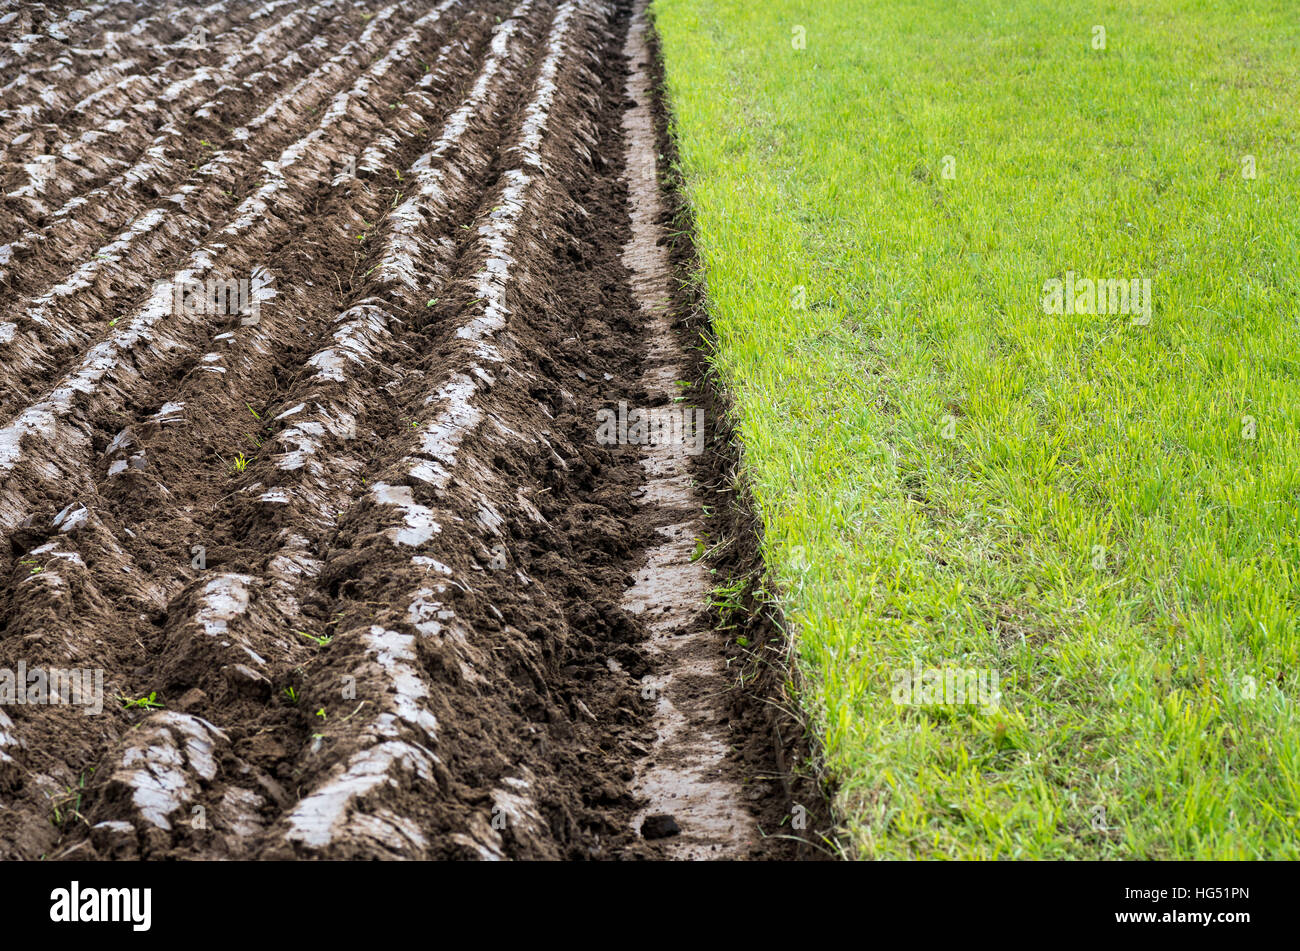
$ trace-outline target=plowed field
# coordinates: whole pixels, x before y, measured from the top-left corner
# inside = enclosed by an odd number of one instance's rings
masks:
[[[596,437],[601,408],[680,406],[686,350],[672,320],[667,253],[644,17],[628,5],[597,2],[228,2],[170,8],[134,0],[85,8],[0,4],[0,534],[0,669],[101,671],[103,710],[30,699],[0,707],[0,856],[16,858],[548,858],[764,854],[751,802],[776,798],[748,780],[722,698],[729,685],[696,548],[709,545],[695,451]],[[638,834],[644,817],[671,814],[681,834],[654,840]]]

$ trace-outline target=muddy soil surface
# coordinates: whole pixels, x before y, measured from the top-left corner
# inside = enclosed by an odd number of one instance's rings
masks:
[[[612,413],[693,421],[691,329],[675,318],[668,202],[661,200],[663,124],[641,5],[590,0],[139,3],[0,4],[0,547],[0,858],[767,858],[793,854],[781,824],[791,805],[762,726],[736,715],[734,648],[709,607],[711,534],[702,465],[689,430],[667,443],[605,425]],[[102,708],[42,701],[30,671],[102,671]]]

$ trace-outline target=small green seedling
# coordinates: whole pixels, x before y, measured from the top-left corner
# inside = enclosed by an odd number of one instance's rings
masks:
[[[151,691],[149,695],[136,699],[128,698],[124,696],[120,698],[123,704],[124,708],[129,709],[133,708],[138,709],[161,709],[163,705],[157,698],[157,691]]]
[[[66,786],[63,794],[51,800],[54,824],[62,827],[68,819],[76,819],[89,824],[85,817],[80,812],[86,786],[87,772],[82,772],[75,786]],[[89,772],[94,773],[93,767]]]

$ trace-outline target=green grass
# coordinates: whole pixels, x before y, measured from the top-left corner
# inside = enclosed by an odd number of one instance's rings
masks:
[[[845,839],[858,857],[1300,858],[1300,720],[1297,716],[1300,586],[1300,293],[1300,21],[1291,2],[1222,0],[1080,3],[655,0],[668,81],[718,345],[712,359],[735,404],[744,465],[765,527],[765,548],[797,646],[802,698],[821,745]],[[1049,315],[1040,303],[1044,283],[1067,275],[1152,280],[1154,309],[1147,326],[1124,315]],[[1000,708],[895,705],[891,677],[915,665],[998,671]],[[1092,49],[1093,26],[1106,26],[1106,49]],[[806,49],[793,49],[794,26],[805,28]],[[1244,156],[1254,156],[1257,177],[1243,177]]]

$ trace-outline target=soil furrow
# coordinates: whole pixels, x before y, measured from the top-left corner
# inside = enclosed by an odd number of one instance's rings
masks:
[[[104,77],[116,74],[119,78],[145,70],[155,71],[158,63],[180,54],[201,62],[213,50],[221,52],[223,40],[239,42],[247,31],[263,30],[271,18],[282,15],[286,9],[302,5],[303,0],[242,0],[198,6],[186,4],[148,11],[139,3],[121,4],[136,17],[116,30],[105,29],[106,24],[85,16],[79,21],[96,25],[94,46],[59,31],[26,35],[22,68],[12,80],[2,80],[7,108],[0,111],[0,126],[12,134],[33,127],[41,117],[56,123],[79,101],[104,89]],[[50,61],[43,66],[33,62],[44,56]],[[0,64],[0,77],[6,72]]]
[[[28,239],[0,248],[0,263],[8,266],[0,274],[20,291],[33,296],[48,290],[48,284],[62,278],[64,284],[77,284],[76,276],[63,269],[79,255],[90,255],[83,268],[120,258],[102,248],[92,254],[94,235],[125,224],[144,201],[156,196],[158,208],[191,207],[202,201],[209,217],[215,218],[237,194],[246,193],[254,168],[294,138],[280,129],[284,123],[291,129],[303,116],[320,107],[333,91],[352,81],[382,48],[401,21],[393,16],[398,7],[390,6],[371,19],[359,37],[346,43],[324,63],[313,65],[332,43],[329,32],[314,37],[301,56],[296,53],[233,88],[223,86],[181,126],[166,126],[144,151],[140,160],[107,184],[74,199],[46,220],[36,241]],[[263,99],[282,85],[281,73],[289,77],[311,71],[267,105]],[[191,162],[193,155],[209,148],[207,134],[221,146],[202,162]],[[166,196],[164,189],[189,173],[191,186]],[[260,114],[246,124],[231,128],[242,113],[243,118],[260,108]],[[31,272],[21,279],[13,273],[20,262]]]
[[[242,39],[235,31],[259,9],[270,9],[256,5],[219,3],[188,13],[190,43],[159,45],[158,32],[175,30],[176,21],[138,22],[126,36],[127,50],[116,44],[103,50],[106,63],[83,76],[68,75],[66,70],[51,82],[34,86],[35,100],[0,116],[0,132],[11,147],[28,145],[20,136],[41,132],[39,139],[53,148],[65,144],[76,134],[118,118],[166,85],[168,74],[187,67],[197,70],[209,67],[225,52],[222,45],[235,45]],[[230,37],[225,44],[218,42],[216,37]],[[55,65],[66,62],[67,53]],[[9,158],[6,150],[0,158]]]
[[[86,318],[95,313],[107,318],[110,334],[84,354],[78,366],[56,383],[48,396],[20,412],[16,420],[0,434],[0,470],[9,471],[22,454],[18,444],[25,433],[50,443],[57,422],[69,416],[82,393],[91,405],[80,416],[96,412],[95,398],[105,377],[118,389],[111,396],[120,400],[123,394],[115,378],[120,371],[143,378],[145,365],[171,363],[193,349],[195,336],[205,340],[213,322],[187,304],[175,314],[175,287],[251,274],[253,265],[239,260],[238,245],[265,247],[331,178],[357,136],[381,126],[390,98],[419,71],[409,56],[421,41],[427,45],[444,8],[456,4],[451,0],[424,16],[347,90],[334,96],[317,126],[262,167],[263,179],[233,210],[224,226],[212,230],[213,211],[229,206],[217,175],[235,175],[251,161],[244,152],[222,154],[212,161],[222,167],[208,184],[188,184],[167,200],[181,213],[155,208],[64,283],[49,291],[25,316],[21,328],[0,325],[0,343],[6,344],[0,364],[12,391],[23,392],[17,381],[32,378],[31,389],[45,389],[44,375],[89,339]],[[206,241],[190,253],[169,277],[156,282],[142,304],[129,311],[122,304],[139,299],[137,290],[126,299],[112,279],[116,274],[128,288],[139,285],[138,271],[155,269],[165,256],[176,257],[176,244],[191,247],[206,234]]]
[[[78,512],[77,527],[66,534],[45,517],[36,515],[41,505],[31,511],[29,536],[56,534],[61,544],[58,548],[32,545],[42,551],[20,560],[53,564],[64,570],[44,573],[42,583],[57,589],[64,599],[54,605],[32,599],[16,604],[9,620],[10,628],[44,631],[43,624],[51,620],[51,615],[67,609],[70,615],[80,615],[81,630],[65,633],[61,640],[87,641],[89,630],[111,630],[126,624],[144,629],[127,643],[137,642],[143,654],[150,639],[151,623],[164,623],[168,606],[181,582],[167,570],[175,560],[159,564],[160,540],[131,529],[142,525],[127,516],[110,532],[103,524],[115,525],[114,509],[120,493],[144,501],[146,511],[152,506],[168,513],[192,512],[199,495],[183,482],[170,484],[155,471],[148,471],[152,458],[136,443],[175,426],[183,420],[184,407],[176,401],[160,400],[151,404],[147,392],[155,388],[165,393],[175,379],[185,377],[184,367],[173,367],[173,375],[167,375],[163,363],[156,366],[165,375],[151,380],[140,372],[140,364],[130,363],[128,384],[138,387],[144,407],[133,421],[114,408],[122,402],[123,391],[116,380],[112,392],[103,395],[114,402],[105,404],[105,415],[92,422],[85,415],[69,422],[66,430],[77,434],[96,460],[84,476],[60,485],[45,483],[48,487],[77,500],[71,507]],[[331,137],[336,150],[345,142],[357,140],[359,131],[386,113],[392,83],[409,81],[419,70],[415,67],[392,72],[387,82],[358,81],[349,94],[342,94],[333,100],[334,119],[321,124],[338,127]],[[319,154],[311,157],[316,167],[300,181],[317,193],[329,188],[330,159]],[[396,46],[393,56],[376,64],[369,74],[371,80],[390,72],[389,66],[417,48],[408,43]],[[262,342],[251,346],[265,372],[276,368],[265,360],[274,337],[259,336]],[[247,259],[254,249],[237,250],[223,242],[212,246],[211,254],[236,253]],[[337,222],[338,242],[346,247],[354,221]],[[98,545],[88,556],[92,569],[83,572],[84,563],[77,551],[82,545]],[[250,337],[266,333],[275,315],[269,315],[265,326],[243,332]],[[302,287],[292,287],[286,303],[291,306],[300,301]],[[295,161],[307,151],[301,140],[290,151]],[[222,232],[227,241],[240,235],[229,225]],[[98,501],[101,478],[108,484],[103,504]],[[143,679],[152,676],[149,665],[133,672]],[[425,17],[424,28],[432,25],[440,13],[436,11]],[[185,530],[173,517],[168,527],[172,533]],[[148,579],[157,567],[163,579],[156,583]],[[200,366],[200,378],[219,368]],[[113,617],[107,605],[115,605],[124,617]],[[273,189],[264,189],[262,200],[276,197]],[[32,792],[45,796],[48,791],[33,783]],[[253,215],[244,216],[250,229],[259,219]],[[291,310],[285,309],[284,318],[297,324]],[[130,669],[124,661],[113,665],[115,670]],[[71,592],[65,576],[76,575]],[[64,394],[78,393],[76,381]],[[68,404],[49,404],[57,412]],[[157,667],[167,673],[169,665],[160,663]],[[72,551],[61,550],[68,543],[75,545]],[[217,591],[219,610],[224,592]],[[162,309],[157,316],[173,316]],[[93,396],[93,388],[79,394]],[[120,546],[114,538],[120,538],[126,543]],[[60,622],[57,627],[66,631],[66,625]],[[139,608],[138,618],[130,612]],[[67,559],[53,561],[63,554]],[[374,103],[367,103],[365,92]]]
[[[682,858],[743,858],[756,846],[757,827],[740,803],[744,797],[728,762],[726,667],[718,635],[701,616],[709,595],[710,578],[696,548],[708,534],[701,515],[706,507],[697,487],[691,462],[706,433],[703,411],[678,401],[680,381],[689,379],[684,349],[672,325],[671,268],[658,173],[647,28],[642,12],[633,17],[624,52],[628,60],[627,97],[634,104],[623,114],[632,238],[622,251],[651,341],[642,366],[642,384],[652,406],[680,413],[679,435],[650,445],[642,462],[648,476],[641,503],[653,523],[656,539],[622,600],[626,609],[645,619],[657,671],[648,683],[655,702],[656,739],[650,758],[639,768],[634,788],[646,801],[637,818],[638,827],[649,822],[681,830],[665,844],[671,856]]]
[[[126,58],[137,44],[142,50],[146,44],[136,39],[156,27],[160,32],[154,39],[161,41],[164,36],[173,39],[183,35],[195,18],[204,16],[204,9],[196,7],[174,10],[171,16],[161,17],[156,4],[145,4],[124,0],[114,4],[99,4],[73,11],[55,20],[39,22],[39,9],[23,4],[11,16],[6,15],[3,25],[11,38],[4,45],[10,55],[0,57],[0,78],[6,85],[0,88],[7,93],[22,86],[21,79],[46,76],[64,82],[76,79],[78,74],[72,70],[77,61],[84,65],[113,58]],[[41,66],[42,58],[53,58],[53,62]]]
[[[267,530],[241,539],[243,529],[195,525],[206,507],[186,505],[181,512],[178,499],[193,501],[206,494],[206,486],[192,482],[212,471],[210,441],[221,438],[220,421],[226,420],[231,443],[256,424],[249,414],[239,421],[246,408],[237,394],[261,393],[277,382],[266,374],[276,366],[269,349],[293,352],[294,321],[284,333],[272,315],[208,355],[172,395],[163,425],[126,426],[115,438],[99,463],[109,467],[100,491],[113,501],[134,495],[151,499],[137,522],[130,506],[112,513],[124,524],[145,525],[150,539],[202,540],[211,556],[210,570],[171,603],[159,640],[159,660],[136,672],[138,680],[176,688],[173,696],[198,685],[226,705],[225,686],[234,705],[247,683],[228,684],[232,666],[242,664],[259,670],[284,667],[282,661],[292,656],[293,627],[316,625],[299,620],[292,577],[313,570],[307,537],[275,530],[278,519],[263,520]],[[403,101],[427,111],[422,115],[410,109],[385,132],[387,146],[410,155],[418,146],[415,135],[438,116],[448,95],[462,85],[491,22],[486,12],[462,20],[460,33],[443,48],[432,69]],[[383,210],[386,192],[357,189],[357,212],[331,224],[321,235],[303,234],[297,240],[314,244],[332,238],[339,266],[344,266],[350,238],[366,217],[373,219]],[[239,556],[226,542],[241,546],[256,567],[257,577],[218,567]],[[319,313],[322,308],[305,290],[286,313]],[[136,552],[136,564],[164,554],[153,542],[125,545]],[[227,657],[209,634],[216,617],[237,656]],[[203,439],[192,451],[193,438],[172,436],[183,418]],[[248,488],[254,499],[265,493],[255,483]],[[237,526],[247,513],[237,508],[232,516]],[[111,517],[100,507],[88,517]],[[444,136],[446,145],[459,144]]]
[[[234,195],[222,157],[243,152],[250,164],[274,146],[274,137],[264,131],[274,115],[264,99],[305,73],[309,73],[287,93],[275,99],[272,107],[298,102],[302,111],[324,91],[321,60],[337,39],[324,31],[263,70],[253,73],[234,85],[220,86],[210,99],[185,112],[178,121],[165,123],[154,137],[143,144],[135,160],[106,181],[72,197],[59,208],[0,249],[0,282],[30,297],[48,292],[53,285],[73,279],[68,270],[93,249],[93,238],[128,226],[144,205],[188,177],[201,181],[226,172],[223,194]],[[100,262],[107,253],[101,246],[88,263]],[[193,156],[205,155],[208,148],[217,150],[199,163]],[[6,309],[11,319],[18,319],[13,304]],[[333,57],[331,63],[341,62],[345,57]],[[344,28],[353,21],[342,17]]]
[[[524,164],[507,170],[485,204],[476,239],[461,262],[472,269],[463,296],[475,295],[443,339],[473,343],[439,355],[439,369],[458,368],[455,374],[427,397],[416,452],[397,458],[371,486],[363,502],[349,509],[321,574],[326,585],[339,588],[334,612],[340,619],[326,669],[306,683],[305,696],[328,696],[340,669],[362,670],[357,684],[378,700],[365,718],[330,735],[336,746],[315,773],[326,778],[288,817],[285,837],[297,848],[328,855],[435,854],[471,857],[553,856],[592,845],[579,829],[580,798],[556,793],[553,763],[519,748],[507,735],[518,714],[499,698],[480,693],[472,710],[432,697],[423,680],[407,674],[416,660],[469,683],[493,684],[502,664],[537,690],[527,702],[554,711],[547,719],[572,730],[573,711],[548,698],[545,651],[522,635],[512,643],[510,623],[492,601],[487,606],[495,638],[455,604],[457,597],[481,598],[483,564],[465,560],[466,551],[487,554],[507,538],[500,528],[525,510],[544,520],[516,485],[491,476],[478,452],[489,450],[490,442],[459,458],[456,453],[483,415],[470,380],[492,377],[477,361],[494,346],[488,339],[509,314],[500,292],[527,284],[533,275],[514,276],[509,265],[540,250],[517,235],[521,207],[530,209],[532,227],[560,226],[568,207],[539,187],[545,172],[540,149],[555,102],[561,71],[569,81],[564,104],[585,120],[575,105],[594,95],[581,51],[606,47],[609,8],[566,2],[556,11],[517,142],[505,155]],[[493,765],[471,791],[455,788],[472,772],[450,767],[482,752],[487,737],[498,753],[513,746],[519,753]],[[564,126],[568,146],[594,136],[581,120]],[[403,663],[379,664],[387,644],[400,645]],[[521,451],[507,435],[491,451]],[[526,400],[541,421],[545,415],[535,400]],[[554,603],[542,610],[558,621]],[[453,471],[465,484],[451,486]],[[552,134],[546,151],[557,150]]]
[[[254,71],[271,63],[278,63],[292,50],[307,45],[314,35],[328,41],[328,24],[320,22],[323,13],[332,21],[341,17],[337,0],[325,3],[287,13],[281,20],[250,37],[229,41],[236,49],[214,67],[200,66],[179,79],[171,79],[176,62],[163,63],[154,71],[160,77],[150,98],[130,106],[127,115],[106,120],[73,139],[60,131],[57,138],[34,137],[23,144],[25,153],[11,168],[0,162],[0,190],[5,191],[8,210],[30,230],[45,221],[66,215],[68,207],[83,207],[85,202],[74,202],[77,195],[101,186],[112,177],[125,181],[139,174],[133,170],[152,147],[155,156],[168,145],[201,152],[209,134],[217,138],[222,126],[214,121],[192,124],[187,120],[202,102],[222,88],[242,92],[241,99],[254,101],[283,82],[281,69]],[[342,15],[345,26],[355,25],[356,19]],[[210,108],[201,118],[213,119]]]

